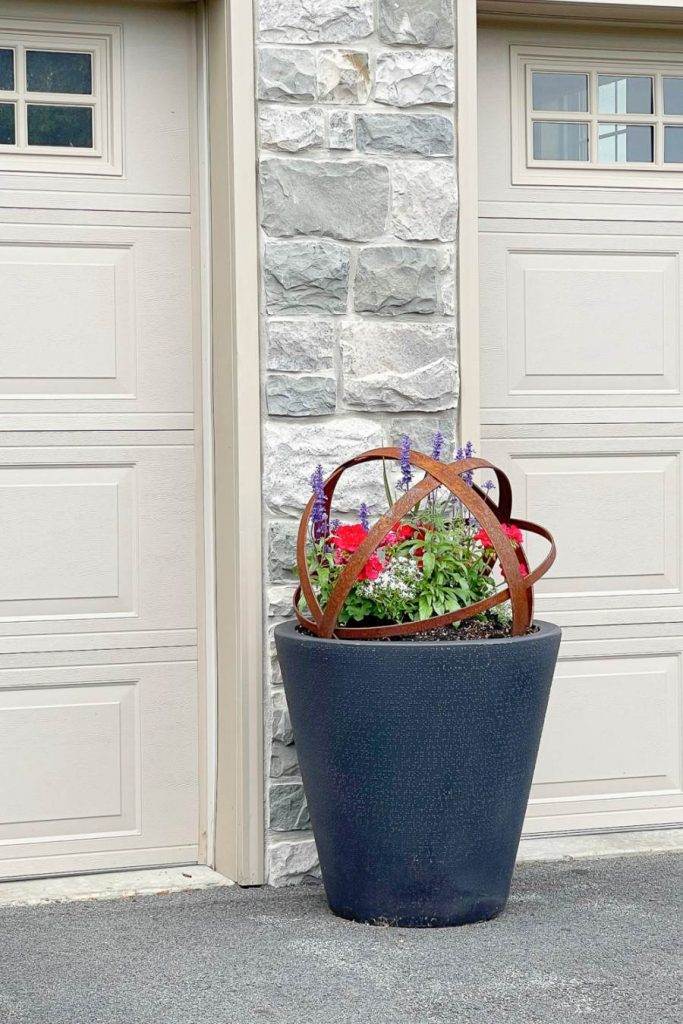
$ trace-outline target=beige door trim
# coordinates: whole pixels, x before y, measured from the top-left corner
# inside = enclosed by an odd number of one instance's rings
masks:
[[[217,658],[217,716],[215,850],[213,865],[222,873],[243,884],[259,884],[264,878],[264,804],[262,674],[261,470],[258,335],[258,238],[257,231],[253,13],[251,0],[206,0],[204,12],[207,51],[211,259],[211,324],[213,359],[213,399],[216,571]]]

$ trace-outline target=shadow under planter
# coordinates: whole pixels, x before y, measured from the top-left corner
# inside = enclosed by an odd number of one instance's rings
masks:
[[[293,620],[276,627],[275,637],[327,898],[333,913],[355,921],[410,927],[440,927],[490,919],[502,912],[507,900],[560,641],[559,627],[535,621],[533,633],[519,637],[461,641],[363,641],[320,638],[301,632]]]

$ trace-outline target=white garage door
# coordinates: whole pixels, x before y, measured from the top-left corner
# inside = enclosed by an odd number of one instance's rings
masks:
[[[0,702],[0,877],[197,860],[197,591],[198,462],[195,447],[194,328],[193,227],[195,38],[190,5],[0,2]]]
[[[626,34],[593,24],[483,23],[480,38],[480,197],[482,425],[484,453],[510,472],[520,513],[549,526],[558,540],[559,559],[539,588],[538,613],[563,625],[565,634],[526,827],[529,833],[603,830],[673,824],[683,819],[681,710],[683,609],[682,481],[683,407],[681,344],[683,239],[683,37],[680,32],[632,29]]]

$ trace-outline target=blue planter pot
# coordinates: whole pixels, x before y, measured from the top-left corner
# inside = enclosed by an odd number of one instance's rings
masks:
[[[537,631],[524,637],[477,641],[400,642],[321,639],[299,633],[293,620],[276,627],[275,637],[327,899],[334,914],[361,922],[412,927],[432,927],[463,924],[496,917],[506,904],[560,641],[560,629],[554,625],[537,621]]]

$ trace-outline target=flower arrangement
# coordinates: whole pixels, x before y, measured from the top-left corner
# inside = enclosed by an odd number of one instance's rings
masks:
[[[505,585],[505,574],[496,570],[497,556],[491,539],[464,504],[443,486],[418,502],[389,528],[379,545],[366,560],[349,591],[337,616],[337,625],[381,626],[429,620],[484,601]],[[357,522],[328,521],[328,502],[325,495],[323,469],[319,464],[310,479],[313,493],[306,560],[310,582],[319,605],[325,607],[344,569],[372,528],[367,504],[361,502]],[[400,478],[393,493],[384,464],[384,483],[389,508],[414,485],[410,437],[403,435],[400,446]],[[476,618],[496,631],[506,627],[511,619],[509,600],[479,613]],[[522,546],[523,536],[519,527],[509,523],[499,524],[517,552],[518,572],[525,578],[529,572]],[[438,430],[433,439],[431,458],[441,462],[444,451],[444,437]],[[470,441],[456,452],[456,460],[470,459],[475,451]],[[496,485],[488,479],[479,488],[489,499]],[[461,474],[468,487],[473,485],[474,469]],[[306,610],[305,598],[299,599],[299,610]]]

